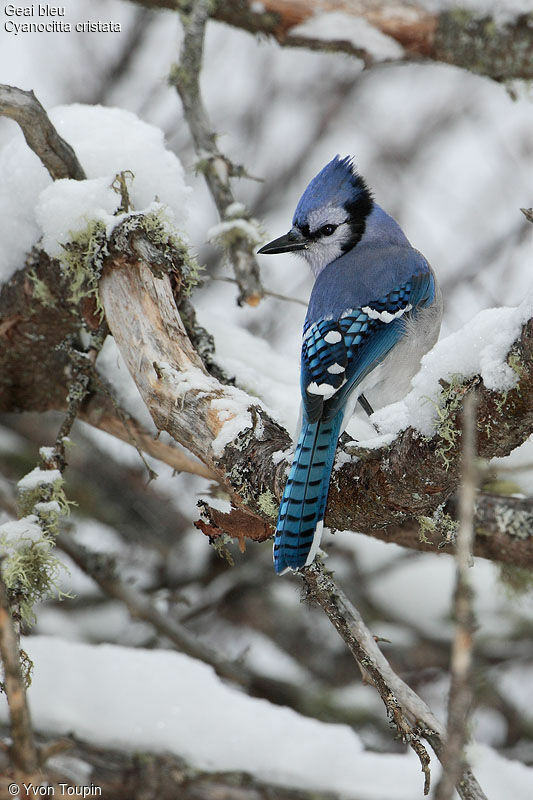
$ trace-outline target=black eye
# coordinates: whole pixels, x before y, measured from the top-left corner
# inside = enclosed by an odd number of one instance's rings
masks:
[[[337,225],[331,224],[327,224],[320,228],[320,234],[324,236],[330,236],[333,234],[337,227]]]

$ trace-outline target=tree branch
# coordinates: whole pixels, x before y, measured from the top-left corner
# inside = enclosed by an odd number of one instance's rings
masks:
[[[154,276],[147,261],[139,260],[140,247],[130,254],[112,244],[99,290],[109,326],[158,429],[166,430],[205,464],[227,488],[239,513],[235,516],[212,510],[201,525],[206,533],[216,536],[220,530],[261,541],[272,534],[271,525],[284,482],[287,462],[272,458],[275,452],[288,450],[290,440],[287,433],[241,392],[221,384],[206,373],[178,318],[168,278]],[[486,458],[509,453],[529,436],[533,428],[533,327],[529,321],[512,348],[512,360],[520,369],[520,385],[506,393],[489,392],[479,379],[472,379],[448,393],[447,424],[452,433],[445,459],[442,455],[443,442],[437,434],[426,440],[413,429],[406,429],[389,447],[358,452],[359,458],[343,465],[332,477],[326,520],[331,527],[358,531],[394,541],[404,535],[404,543],[414,544],[413,533],[421,517],[430,517],[453,495],[460,479],[460,414],[466,395],[475,394],[478,403],[479,454]],[[531,510],[521,508],[521,523],[514,528],[505,521],[501,502],[483,505],[485,517],[492,512],[496,536],[478,535],[474,552],[525,565],[533,563],[533,538],[525,523]],[[434,528],[431,541],[449,548],[443,528],[429,519]],[[508,508],[518,509],[514,500]]]
[[[320,605],[350,650],[356,661],[380,694],[390,718],[394,723],[401,737],[418,754],[425,777],[424,794],[429,793],[429,757],[421,741],[421,736],[430,743],[438,758],[442,761],[444,750],[444,730],[425,703],[392,669],[357,610],[318,562],[301,571],[302,578],[309,592],[309,596]],[[460,776],[456,788],[463,800],[487,800],[471,771],[466,768]]]
[[[80,418],[128,442],[136,442],[143,450],[179,470],[194,472],[224,483],[239,510],[227,515],[205,506],[199,526],[211,537],[223,531],[241,538],[262,541],[272,535],[276,504],[284,486],[287,462],[272,454],[287,451],[292,443],[287,432],[241,392],[221,384],[206,373],[178,318],[173,290],[167,277],[156,278],[127,241],[118,245],[114,239],[101,286],[109,324],[159,430],[165,430],[198,458],[199,462],[177,448],[156,439],[122,411],[97,376],[91,382],[91,390],[80,411]],[[455,446],[448,452],[449,468],[437,453],[442,444],[438,434],[426,441],[413,430],[404,431],[389,447],[360,453],[359,460],[344,464],[332,478],[326,521],[333,528],[353,530],[415,549],[436,552],[453,552],[445,531],[431,516],[445,502],[444,510],[455,516],[453,494],[459,482],[459,415],[464,395],[472,391],[479,396],[480,456],[505,455],[526,439],[533,428],[533,329],[528,322],[512,350],[514,363],[520,364],[520,386],[505,395],[491,392],[474,380],[457,389],[456,408],[450,415],[451,430],[457,434]],[[61,343],[78,333],[79,318],[65,301],[68,289],[58,266],[43,253],[33,253],[27,266],[0,288],[0,354],[0,412],[65,410],[67,401],[69,360]],[[533,509],[531,500],[479,494],[476,505],[474,554],[520,566],[533,566]],[[182,369],[186,375],[161,372],[159,378],[152,362]],[[94,326],[94,307],[85,303],[79,313]],[[195,378],[205,376],[207,391],[195,388]],[[221,431],[228,447],[212,448]],[[241,432],[224,427],[242,418]],[[430,520],[421,538],[419,519]],[[46,285],[45,297],[37,288]],[[158,346],[149,353],[147,343]],[[105,287],[111,281],[113,285],[106,294]]]
[[[0,573],[0,655],[4,670],[4,682],[3,687],[7,696],[10,716],[12,743],[10,754],[16,768],[22,776],[28,777],[37,775],[39,765],[38,753],[34,742],[30,716],[26,696],[26,691],[22,674],[19,655],[20,649],[18,638],[12,618],[8,594]]]
[[[422,59],[451,64],[500,81],[516,78],[529,79],[533,78],[533,14],[517,14],[514,19],[502,23],[491,15],[460,8],[449,11],[428,11],[423,5],[412,0],[265,0],[258,6],[250,0],[219,0],[214,9],[213,18],[254,34],[271,36],[281,45],[346,53],[363,60],[365,67],[380,62],[395,63],[416,62]],[[386,49],[374,52],[365,43],[366,31],[356,28],[354,23],[363,21],[389,39]],[[180,10],[187,5],[183,0],[132,0],[147,6]],[[337,21],[334,34],[325,35],[321,29],[325,21],[334,22],[334,13]]]
[[[477,481],[476,458],[476,412],[474,395],[469,395],[464,403],[463,454],[462,481],[460,491],[460,518],[455,547],[456,551],[456,581],[454,599],[455,634],[452,649],[450,669],[451,677],[448,706],[448,723],[446,741],[442,760],[443,770],[435,795],[435,800],[452,800],[454,789],[464,768],[464,750],[473,697],[472,682],[473,639],[475,624],[473,608],[473,591],[470,580],[469,571],[472,564],[472,548],[474,536],[474,507]]]
[[[199,79],[202,63],[205,27],[213,5],[212,0],[196,0],[191,10],[180,14],[185,31],[179,62],[171,71],[170,81],[176,88],[182,101],[185,116],[191,132],[196,153],[199,160],[198,169],[203,173],[221,219],[228,228],[227,235],[220,237],[229,261],[233,268],[240,291],[238,304],[245,302],[253,306],[258,304],[263,295],[255,249],[260,242],[260,237],[251,237],[248,232],[254,226],[249,213],[240,203],[237,214],[234,197],[230,185],[230,178],[244,175],[244,169],[236,168],[219,150],[216,144],[216,136],[205,109],[201,95]]]
[[[18,88],[0,84],[0,114],[11,118],[18,123],[30,148],[35,152],[54,180],[62,178],[72,178],[78,180],[84,180],[86,176],[71,146],[59,135],[49,119],[45,110],[32,91],[24,91]]]

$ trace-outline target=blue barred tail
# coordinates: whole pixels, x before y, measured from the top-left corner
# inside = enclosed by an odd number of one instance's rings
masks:
[[[286,484],[280,507],[274,544],[274,562],[275,570],[279,575],[289,569],[297,569],[312,563],[319,545],[331,473],[343,414],[342,409],[333,419],[314,422],[303,422],[288,480]]]

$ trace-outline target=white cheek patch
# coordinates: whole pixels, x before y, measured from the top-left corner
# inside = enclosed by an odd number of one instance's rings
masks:
[[[341,341],[342,337],[341,332],[331,330],[324,337],[324,341],[330,344],[335,344]]]
[[[405,313],[412,309],[412,305],[408,303],[408,305],[394,313],[391,313],[385,310],[380,312],[368,306],[361,308],[362,312],[366,314],[369,318],[379,320],[385,323],[389,323],[395,319],[399,318]]]
[[[344,367],[337,363],[333,364],[327,368],[327,372],[331,374],[340,374],[345,371],[345,367]]]

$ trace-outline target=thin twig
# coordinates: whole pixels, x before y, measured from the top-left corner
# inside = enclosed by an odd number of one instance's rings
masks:
[[[7,589],[0,575],[0,654],[4,669],[4,686],[9,708],[12,740],[10,754],[16,768],[25,776],[30,776],[37,773],[39,766],[39,760],[36,746],[34,741],[29,710],[27,703],[25,687],[20,662],[20,647],[12,616]]]
[[[263,288],[263,292],[264,296],[268,296],[288,302],[290,302],[302,305],[305,307],[309,306],[307,302],[302,300],[277,293]],[[239,283],[236,279],[224,276],[214,276],[210,279],[216,281],[221,281],[231,283]]]
[[[315,562],[301,572],[310,597],[320,605],[349,648],[357,662],[377,689],[387,709],[388,714],[403,740],[407,742],[418,755],[425,778],[424,792],[429,792],[429,756],[420,738],[425,738],[430,744],[439,759],[443,756],[445,732],[441,725],[424,702],[392,669],[357,610],[319,563]],[[488,800],[469,769],[463,770],[456,787],[462,800]]]
[[[172,71],[169,81],[176,87],[182,101],[185,117],[190,129],[199,163],[198,167],[203,173],[221,219],[231,219],[230,207],[236,202],[230,186],[230,178],[245,175],[244,169],[234,166],[219,150],[216,143],[216,137],[202,100],[199,81],[203,55],[205,28],[213,7],[213,0],[196,0],[189,14],[181,13],[184,30],[184,36],[179,63]],[[257,305],[264,293],[261,285],[259,267],[254,253],[257,243],[244,233],[238,236],[238,228],[234,228],[231,240],[225,245],[228,259],[232,266],[240,289],[238,304],[245,302],[253,306]],[[249,221],[252,215],[243,210],[238,216]]]
[[[475,395],[471,394],[465,398],[463,414],[463,466],[459,505],[459,525],[456,544],[456,582],[454,598],[455,633],[451,658],[451,682],[448,706],[448,726],[446,744],[442,760],[443,770],[435,795],[435,800],[451,800],[455,786],[464,768],[464,747],[466,742],[468,722],[473,699],[472,680],[472,650],[475,621],[472,605],[473,595],[469,572],[472,561],[472,549],[474,537],[474,511],[477,483],[477,474],[475,462],[476,450],[476,406]]]
[[[11,118],[18,123],[30,148],[35,152],[53,179],[70,178],[78,180],[84,180],[86,176],[72,148],[57,132],[50,120],[45,110],[32,91],[25,91],[18,88],[0,84],[0,114]]]

